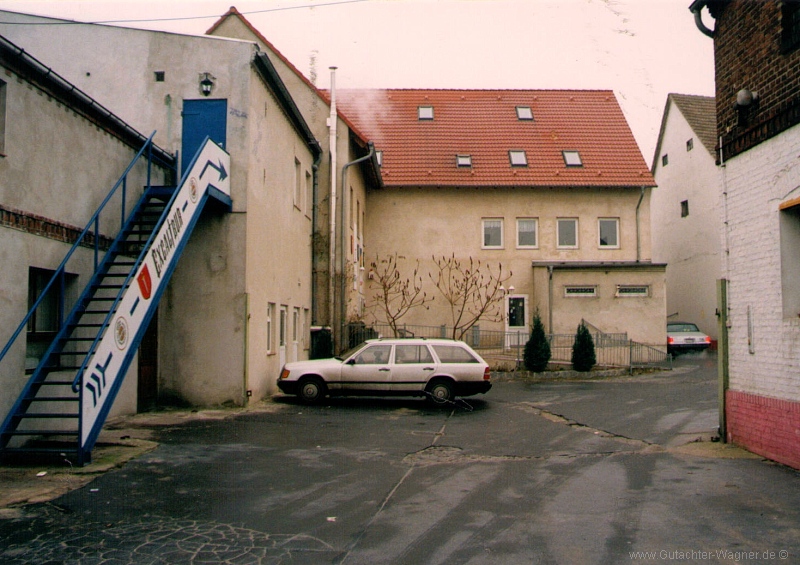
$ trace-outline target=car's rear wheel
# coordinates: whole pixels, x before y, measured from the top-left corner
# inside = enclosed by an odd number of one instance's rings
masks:
[[[431,382],[426,389],[428,399],[435,404],[444,404],[452,401],[454,397],[453,390],[453,386],[450,381],[442,379],[438,379]]]
[[[325,384],[319,377],[305,377],[300,380],[298,394],[302,401],[307,404],[315,404],[321,402],[325,396],[327,391]]]

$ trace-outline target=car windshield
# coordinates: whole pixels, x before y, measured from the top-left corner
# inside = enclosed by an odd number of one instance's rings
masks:
[[[368,345],[364,341],[358,345],[348,350],[341,354],[334,357],[334,358],[342,361],[347,359]]]
[[[668,324],[667,329],[668,332],[678,333],[683,332],[698,332],[700,331],[696,325],[692,323],[681,323],[677,324]]]

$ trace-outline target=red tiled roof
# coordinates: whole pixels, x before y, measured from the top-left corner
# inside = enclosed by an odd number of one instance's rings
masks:
[[[655,186],[654,180],[612,91],[539,90],[336,90],[337,106],[382,153],[381,172],[385,186],[555,186],[628,187]],[[527,155],[528,167],[511,167],[508,150],[524,150]],[[566,167],[561,151],[579,150],[583,167]],[[428,105],[434,108],[434,120],[418,120],[418,107]],[[534,120],[518,120],[516,106],[530,106]],[[456,167],[456,155],[471,155],[472,167]]]

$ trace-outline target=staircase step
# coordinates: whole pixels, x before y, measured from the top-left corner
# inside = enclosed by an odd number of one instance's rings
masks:
[[[33,419],[77,419],[81,416],[78,414],[70,414],[48,413],[27,413],[23,414],[17,414],[14,416],[20,418]]]
[[[5,436],[74,436],[78,434],[78,430],[17,430],[1,434]]]
[[[77,402],[80,398],[76,395],[77,396],[65,397],[39,397],[27,398],[26,400],[33,402]]]

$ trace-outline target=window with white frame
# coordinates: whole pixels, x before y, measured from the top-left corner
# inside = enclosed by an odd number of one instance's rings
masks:
[[[581,157],[579,151],[575,150],[566,150],[561,152],[566,166],[571,167],[582,167],[583,165]]]
[[[303,209],[302,208],[302,183],[301,164],[299,160],[295,158],[294,162],[295,166],[295,185],[293,205],[299,210]]]
[[[559,218],[557,221],[557,247],[561,249],[573,249],[578,247],[578,218]]]
[[[457,154],[456,157],[456,162],[458,167],[472,167],[472,162],[471,155],[465,154]]]
[[[538,220],[535,218],[517,218],[517,247],[532,249],[538,247]]]
[[[598,218],[598,230],[599,238],[598,243],[600,248],[619,248],[619,218]]]
[[[433,106],[426,105],[418,107],[418,120],[434,120],[434,111]]]
[[[482,219],[482,248],[487,249],[499,249],[503,248],[503,219],[498,218]]]
[[[564,287],[565,297],[597,297],[597,287],[594,285],[568,285]]]
[[[534,119],[533,117],[532,110],[530,106],[517,106],[516,109],[517,118],[520,120],[526,120],[530,121]]]
[[[275,341],[273,320],[275,319],[276,303],[268,303],[266,325],[267,354],[272,354],[275,350]]]
[[[512,167],[527,167],[528,164],[526,152],[523,150],[510,150],[509,155],[510,163]]]

